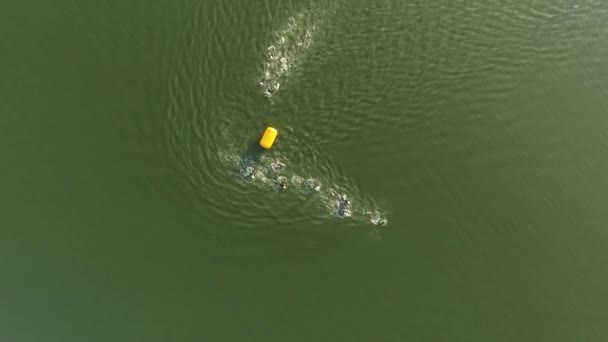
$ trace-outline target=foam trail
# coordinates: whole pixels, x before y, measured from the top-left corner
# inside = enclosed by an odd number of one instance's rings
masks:
[[[274,152],[259,154],[248,151],[235,152],[241,149],[234,146],[229,148],[224,144],[225,149],[220,158],[227,167],[232,168],[234,175],[243,185],[255,187],[263,191],[279,193],[285,191],[297,195],[303,202],[312,203],[324,213],[323,217],[337,217],[362,222],[370,222],[375,225],[382,226],[388,223],[386,217],[376,209],[376,205],[369,199],[364,197],[352,183],[335,173],[335,169],[327,163],[321,167],[307,167],[299,161],[301,167],[296,170],[292,169],[288,157]],[[288,18],[283,26],[275,32],[273,42],[266,47],[260,75],[257,81],[263,94],[271,99],[283,87],[291,73],[302,63],[312,46],[323,38],[322,28],[326,28],[331,13],[336,12],[338,2],[328,1],[319,6],[308,9]],[[307,151],[313,156],[319,154],[315,151]],[[341,184],[337,184],[336,179],[342,179]]]
[[[378,211],[373,203],[360,194],[356,188],[347,188],[333,183],[332,178],[322,174],[304,176],[299,172],[303,170],[291,170],[288,159],[284,156],[275,154],[274,156],[261,155],[257,157],[246,156],[242,158],[235,156],[224,160],[235,167],[235,175],[243,180],[243,183],[277,193],[284,191],[297,194],[301,201],[313,201],[326,215],[345,219],[349,218],[356,221],[366,221],[378,226],[385,226],[389,222],[383,213]]]
[[[328,5],[326,9],[312,8],[307,11],[300,12],[289,18],[284,26],[274,34],[275,40],[267,47],[265,52],[266,56],[262,66],[262,73],[259,79],[258,84],[266,96],[271,97],[276,94],[285,78],[289,75],[290,71],[298,65],[304,57],[308,49],[313,45],[314,39],[319,32],[319,26],[324,22],[327,11],[332,9],[332,5]]]

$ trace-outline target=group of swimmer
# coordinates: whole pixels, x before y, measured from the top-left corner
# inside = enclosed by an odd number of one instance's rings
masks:
[[[343,217],[350,217],[351,215],[350,205],[351,203],[345,194],[341,194],[343,195],[340,195],[337,201],[338,209],[337,214]]]
[[[246,181],[251,181],[255,180],[256,176],[256,169],[252,166],[247,166],[242,174]],[[287,177],[280,175],[282,176],[278,176],[275,182],[277,185],[280,192],[286,191],[288,187],[288,181]],[[278,160],[271,163],[270,168],[273,172],[277,173],[282,171],[287,166],[283,161]],[[321,188],[320,184],[313,180],[309,180],[309,186],[310,190],[314,192],[318,192]]]
[[[263,74],[258,83],[265,96],[270,98],[278,91],[280,86],[279,79],[289,71],[290,65],[294,63],[297,51],[305,49],[312,43],[312,33],[308,29],[295,39],[295,45],[291,45],[294,41],[283,37],[274,45],[267,48],[267,60],[264,64]],[[247,182],[253,182],[258,176],[264,183],[269,182],[265,175],[272,174],[277,178],[269,181],[277,192],[288,192],[289,184],[288,179],[282,171],[287,167],[283,161],[275,160],[264,170],[258,170],[250,165],[242,169],[242,175]],[[344,218],[352,216],[352,203],[346,194],[329,189],[331,199],[330,206],[338,216]],[[304,184],[298,176],[292,178],[292,183],[296,184],[302,193],[307,194],[318,193],[321,189],[321,183],[309,178]],[[277,135],[277,130],[268,126],[259,144],[265,149],[270,149]],[[386,224],[386,219],[375,211],[365,213],[370,215],[372,223],[382,225]],[[296,20],[291,17],[290,22],[291,27],[296,24]]]
[[[279,88],[280,87],[280,83],[272,79],[270,73],[266,72],[259,82],[259,86],[263,88],[264,90],[264,95],[268,97],[271,97]]]
[[[289,188],[289,180],[282,172],[286,167],[286,163],[280,160],[274,160],[266,170],[266,171],[278,175],[275,180],[271,181],[277,192],[286,192]],[[335,209],[338,216],[346,218],[352,216],[352,203],[346,194],[339,194],[331,190],[332,195],[335,199],[335,206],[332,205]],[[243,178],[250,183],[258,177],[265,179],[265,172],[263,172],[264,168],[260,171],[253,166],[246,166],[242,172]],[[321,188],[321,184],[317,181],[313,179],[307,179],[304,183],[300,183],[295,180],[293,181],[303,186],[304,187],[298,188],[305,193],[312,194],[320,192]]]
[[[263,90],[264,96],[271,97],[279,90],[280,84],[278,80],[289,71],[290,67],[294,62],[299,52],[309,47],[312,41],[312,33],[307,29],[296,36],[287,37],[283,36],[273,45],[267,47],[267,59],[264,65],[264,73],[258,84]],[[291,27],[296,25],[296,20],[291,17],[290,22]]]

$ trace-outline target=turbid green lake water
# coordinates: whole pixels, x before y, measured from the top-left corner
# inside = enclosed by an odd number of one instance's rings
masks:
[[[608,341],[608,46],[608,1],[574,1],[451,1],[271,0],[89,1],[2,2],[0,13],[0,341],[484,341]],[[278,128],[279,135],[272,149],[263,153],[256,144],[267,125]],[[286,180],[287,191],[278,191],[278,180]],[[339,203],[344,194],[350,204]]]

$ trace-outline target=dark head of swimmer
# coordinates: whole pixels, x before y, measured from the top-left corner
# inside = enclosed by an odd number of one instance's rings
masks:
[[[350,216],[351,213],[350,208],[350,201],[348,200],[346,195],[342,195],[339,197],[338,206],[338,214],[345,217]]]
[[[279,182],[279,188],[282,192],[283,191],[287,189],[287,181],[285,179],[281,179]]]
[[[251,181],[255,179],[255,168],[254,168],[250,166],[248,167],[247,167],[243,173],[243,176],[246,180]]]
[[[341,195],[340,198],[340,206],[347,207],[350,205],[350,201],[348,199],[346,195]]]

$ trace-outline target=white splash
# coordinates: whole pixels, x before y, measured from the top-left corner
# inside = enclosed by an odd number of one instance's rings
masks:
[[[317,29],[320,18],[311,11],[309,12],[301,12],[294,16],[289,18],[286,24],[275,34],[276,40],[266,50],[266,57],[262,69],[262,74],[258,83],[263,92],[266,96],[271,97],[278,91],[283,80],[304,56],[306,51],[313,43],[313,37]]]

